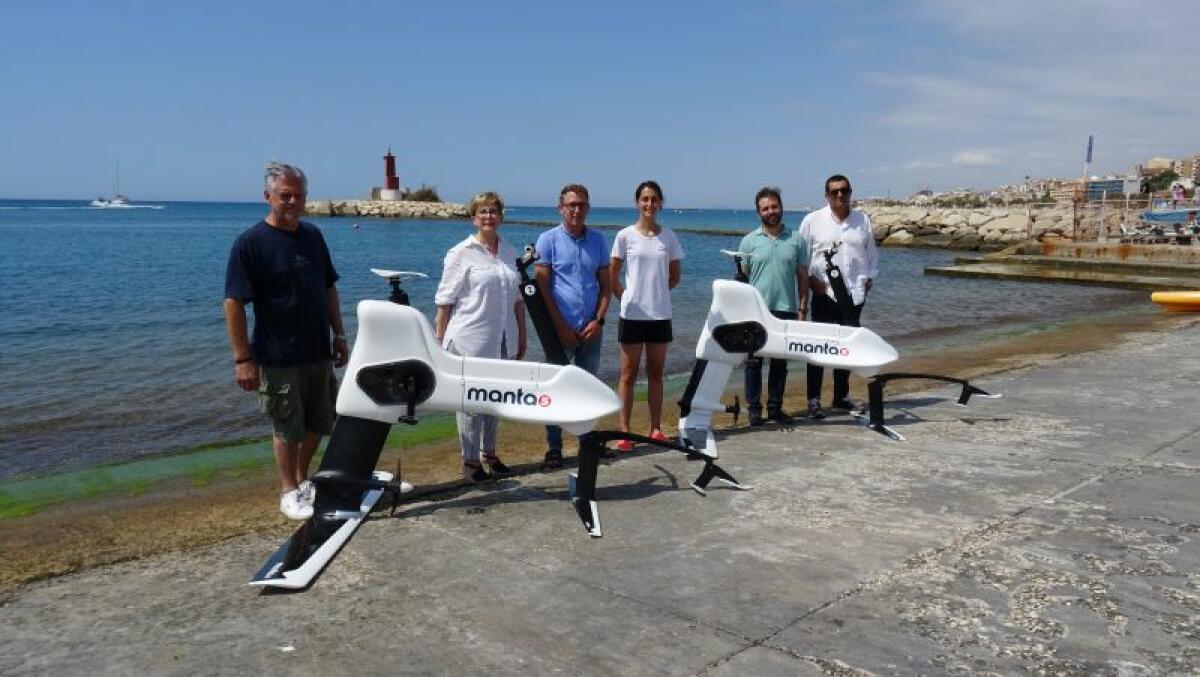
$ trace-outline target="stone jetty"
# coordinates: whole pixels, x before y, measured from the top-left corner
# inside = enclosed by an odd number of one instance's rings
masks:
[[[1040,242],[1026,241],[981,258],[959,258],[954,265],[929,267],[924,270],[926,275],[1066,283],[1147,291],[1167,291],[1200,289],[1200,248],[1192,245],[1076,242],[1057,238],[1046,238]]]
[[[310,216],[331,217],[399,218],[424,219],[460,219],[467,218],[466,206],[460,203],[415,201],[394,201],[339,199],[320,199],[309,201],[306,206],[306,214]]]
[[[1059,237],[1096,239],[1099,224],[1103,222],[1107,234],[1115,239],[1123,219],[1132,219],[1133,212],[1110,206],[1102,211],[1098,205],[1090,204],[1077,208],[1067,205],[1042,205],[1032,208],[1022,205],[982,208],[945,208],[922,206],[868,206],[861,208],[871,219],[876,241],[884,245],[907,246],[932,246],[962,249],[998,248],[1036,238]]]

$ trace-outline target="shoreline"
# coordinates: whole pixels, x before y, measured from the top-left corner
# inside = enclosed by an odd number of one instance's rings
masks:
[[[201,443],[194,446],[160,451],[132,459],[110,461],[66,471],[21,475],[0,480],[0,520],[27,516],[50,506],[79,498],[105,498],[113,495],[146,493],[152,482],[187,480],[197,486],[207,484],[217,473],[273,466],[269,435],[265,434]],[[1032,332],[1055,331],[1088,319],[1078,316],[1052,320],[1018,317],[984,329],[962,324],[941,326],[909,333],[890,335],[886,339],[899,349],[902,355],[940,350],[959,342],[995,341]],[[423,416],[421,426],[393,426],[387,440],[387,447],[400,447],[452,439],[456,434],[451,413],[436,412]],[[1101,320],[1115,321],[1128,314],[1159,315],[1158,308],[1147,303],[1143,308],[1110,307],[1099,311]],[[691,374],[690,369],[665,375],[665,391],[668,401],[682,392]],[[644,402],[647,396],[645,378],[640,378],[635,385],[635,401]],[[322,449],[314,459],[314,468],[321,458]],[[737,385],[731,378],[729,393]],[[104,475],[98,479],[86,477],[94,474]]]
[[[262,532],[283,535],[294,527],[277,514],[273,490],[274,470],[268,455],[263,462],[230,464],[134,485],[127,495],[86,495],[27,514],[0,517],[0,592],[28,582],[149,555],[201,547],[247,533]],[[900,345],[906,353],[891,370],[935,372],[977,378],[1050,362],[1060,357],[1102,349],[1134,332],[1168,332],[1197,324],[1194,316],[1168,315],[1150,307],[1097,317],[1079,317],[1022,329],[1002,327],[985,335],[936,337]],[[460,486],[457,446],[453,436],[453,417],[445,416],[450,435],[438,435],[436,417],[389,442],[380,458],[380,468],[393,469],[403,453],[404,477],[418,486],[419,495],[442,493]],[[534,425],[506,423],[501,429],[500,454],[521,476],[535,471],[544,451],[543,430]],[[803,373],[792,365],[785,405],[790,412],[803,410]],[[926,381],[888,389],[889,396],[931,387]],[[201,458],[204,449],[154,459]],[[634,429],[646,425],[644,408],[635,407]],[[859,399],[864,397],[863,379],[852,379],[852,390]],[[728,393],[740,392],[740,378],[731,378]],[[51,545],[44,537],[50,530],[61,536]],[[715,421],[719,430],[728,428],[728,416]],[[569,461],[575,454],[569,439],[566,448]],[[56,475],[38,479],[53,486]],[[100,474],[101,470],[93,467],[81,474]],[[802,419],[797,426],[821,425]],[[222,445],[216,451],[236,448]],[[600,427],[612,426],[608,419]]]

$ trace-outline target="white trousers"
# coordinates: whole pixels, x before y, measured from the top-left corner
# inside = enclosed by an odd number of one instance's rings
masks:
[[[456,414],[456,420],[463,463],[477,466],[481,465],[480,457],[481,451],[488,455],[495,455],[498,426],[499,419],[495,416],[484,414],[471,414],[460,412]],[[484,350],[478,351],[489,353],[485,355],[473,354],[473,351],[456,346],[452,339],[445,349],[450,353],[466,357],[474,357],[479,356],[494,357],[494,347],[479,346]],[[502,341],[501,355],[506,354]]]

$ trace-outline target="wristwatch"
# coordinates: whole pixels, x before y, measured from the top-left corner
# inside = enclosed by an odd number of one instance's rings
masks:
[[[605,318],[602,316],[598,317],[594,317],[593,319],[598,325],[599,326],[603,327],[605,323]]]

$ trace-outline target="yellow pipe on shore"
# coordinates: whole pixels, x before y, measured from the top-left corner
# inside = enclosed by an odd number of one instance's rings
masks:
[[[1200,291],[1164,291],[1151,293],[1151,301],[1160,305],[1166,310],[1173,312],[1200,312]]]

